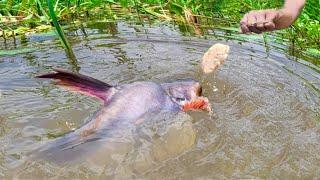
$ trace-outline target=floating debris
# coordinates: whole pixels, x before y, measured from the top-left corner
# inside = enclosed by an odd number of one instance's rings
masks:
[[[209,49],[204,55],[201,61],[201,67],[204,73],[210,73],[212,72],[216,69],[222,64],[223,64],[228,55],[229,51],[229,46],[218,43],[219,44],[215,44],[209,48]]]

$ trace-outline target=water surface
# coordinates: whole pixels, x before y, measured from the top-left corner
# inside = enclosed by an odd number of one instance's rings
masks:
[[[195,35],[191,27],[162,23],[144,24],[120,21],[87,23],[80,27],[71,27],[68,34],[77,58],[77,63],[70,61],[61,47],[57,38],[51,34],[38,34],[0,44],[0,49],[23,49],[28,50],[19,54],[0,57],[0,144],[0,178],[29,178],[33,177],[44,178],[145,178],[149,179],[178,178],[184,179],[201,178],[320,178],[320,143],[319,106],[320,70],[302,57],[292,56],[290,48],[276,42],[273,36],[267,36],[267,41],[260,36],[242,41],[234,40],[241,36],[222,29],[200,29],[201,35]],[[112,140],[90,157],[83,157],[84,163],[59,165],[48,162],[25,162],[35,149],[61,133],[67,132],[79,126],[99,108],[100,104],[95,99],[66,91],[55,86],[50,81],[34,79],[36,74],[50,71],[54,67],[61,67],[67,69],[80,69],[80,73],[86,74],[112,84],[121,84],[142,81],[164,82],[189,77],[199,80],[203,86],[204,95],[208,97],[212,105],[213,113],[195,112],[173,116],[160,115],[137,127],[124,132],[123,138]],[[199,71],[198,63],[204,53],[213,43],[222,43],[230,46],[230,55],[225,64],[212,75],[204,75]]]

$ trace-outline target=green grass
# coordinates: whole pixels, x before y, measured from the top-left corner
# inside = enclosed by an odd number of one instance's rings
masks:
[[[39,32],[46,30],[48,25],[54,25],[63,44],[67,51],[72,50],[58,22],[62,23],[71,22],[77,20],[86,20],[90,18],[116,17],[118,12],[129,12],[137,14],[141,16],[147,15],[167,21],[177,21],[185,23],[189,23],[196,20],[197,23],[204,24],[209,22],[218,20],[224,22],[223,26],[238,28],[240,20],[245,13],[251,10],[273,8],[278,8],[282,6],[284,0],[277,0],[275,1],[269,0],[196,0],[104,0],[11,0],[0,0],[0,29],[0,36],[9,37],[7,36],[17,35],[32,31]],[[299,18],[292,27],[278,32],[280,39],[284,38],[295,44],[295,47],[312,54],[319,54],[320,48],[320,0],[307,0],[307,4]]]
[[[69,56],[75,57],[71,46],[62,29],[60,25],[56,16],[56,15],[52,0],[47,0],[49,12],[50,17],[59,37],[59,38],[67,52]]]

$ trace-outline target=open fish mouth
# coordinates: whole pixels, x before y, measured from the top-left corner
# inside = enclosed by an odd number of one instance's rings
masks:
[[[199,82],[196,82],[191,89],[192,89],[191,96],[191,98],[183,103],[182,108],[183,111],[185,112],[191,110],[200,110],[204,111],[211,112],[211,106],[207,97],[202,96],[202,88]]]
[[[191,110],[201,110],[211,112],[211,106],[209,102],[208,98],[207,98],[203,96],[199,96],[199,97],[192,99],[194,100],[186,101],[182,107],[182,110],[185,112]]]

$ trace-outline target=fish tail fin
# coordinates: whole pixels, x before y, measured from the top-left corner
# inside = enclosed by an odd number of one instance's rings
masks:
[[[50,161],[55,163],[60,164],[68,162],[72,162],[80,160],[83,160],[87,154],[94,150],[97,145],[93,145],[81,146],[82,144],[94,142],[99,140],[101,138],[99,138],[95,136],[91,137],[87,137],[83,139],[76,134],[72,132],[50,142],[47,142],[45,145],[34,152],[30,159],[33,160],[37,160],[35,161],[41,160]]]

